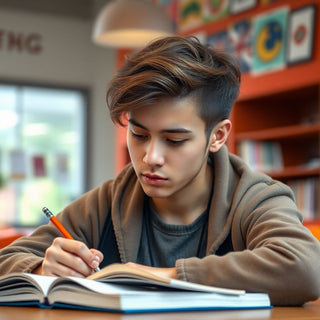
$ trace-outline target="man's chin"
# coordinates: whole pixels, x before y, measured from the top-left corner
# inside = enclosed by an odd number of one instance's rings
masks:
[[[142,186],[144,192],[148,197],[153,198],[164,198],[168,197],[168,193],[163,190],[159,189],[161,188],[156,188],[148,186]]]

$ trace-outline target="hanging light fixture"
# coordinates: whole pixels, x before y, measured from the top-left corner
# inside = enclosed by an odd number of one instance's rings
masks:
[[[144,46],[145,44],[154,39],[160,37],[174,34],[174,30],[173,23],[162,9],[152,2],[147,0],[117,0],[109,3],[103,8],[93,25],[93,32],[92,36],[93,42],[100,45],[121,48],[135,48]]]

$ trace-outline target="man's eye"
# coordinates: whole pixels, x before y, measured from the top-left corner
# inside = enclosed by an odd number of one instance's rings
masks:
[[[183,144],[186,140],[187,139],[175,140],[171,139],[167,139],[167,142],[170,144],[175,145],[179,145]]]
[[[130,131],[132,136],[136,139],[141,140],[147,139],[147,135],[139,134],[132,131]]]

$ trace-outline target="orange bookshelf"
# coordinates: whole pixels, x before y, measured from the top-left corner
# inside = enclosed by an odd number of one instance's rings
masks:
[[[314,39],[313,56],[311,60],[293,65],[287,66],[280,70],[257,75],[249,73],[243,74],[239,97],[236,102],[231,115],[233,126],[232,133],[228,140],[228,146],[230,151],[237,154],[240,143],[245,140],[264,141],[274,141],[280,145],[283,159],[283,169],[275,171],[271,170],[267,172],[271,176],[286,183],[293,179],[317,179],[317,184],[314,196],[316,202],[313,216],[315,221],[320,220],[320,87],[320,47],[317,40],[320,36],[320,21],[319,17],[320,1],[316,0],[278,0],[265,5],[258,5],[254,8],[235,15],[230,15],[220,20],[207,23],[184,32],[180,35],[200,34],[200,33],[209,35],[227,29],[231,24],[280,7],[287,6],[291,11],[311,4],[316,6],[316,14],[314,30]],[[125,141],[126,133],[125,128],[117,128],[117,148],[116,152],[118,173],[129,160]],[[123,52],[119,51],[118,56],[118,67],[123,63]]]
[[[313,216],[313,220],[320,220],[320,76],[320,48],[317,41],[320,35],[320,27],[319,10],[320,2],[316,0],[279,0],[265,5],[258,5],[252,9],[235,15],[230,15],[223,19],[202,25],[182,33],[183,35],[198,34],[204,34],[208,36],[228,29],[230,25],[247,18],[251,18],[262,13],[286,6],[291,11],[311,4],[316,6],[316,16],[314,30],[314,38],[313,57],[309,61],[287,66],[279,70],[261,74],[246,73],[242,75],[242,80],[239,97],[235,103],[231,117],[233,124],[232,133],[228,140],[228,147],[231,152],[238,154],[241,143],[251,141],[255,143],[272,141],[280,146],[284,168],[280,170],[268,170],[267,173],[274,178],[289,184],[293,181],[302,181],[302,185],[307,184],[310,179],[316,179],[317,183],[312,198],[315,202]]]

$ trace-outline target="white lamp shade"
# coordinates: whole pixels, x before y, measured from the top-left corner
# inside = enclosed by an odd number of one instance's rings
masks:
[[[94,43],[105,46],[124,48],[136,48],[145,46],[147,43],[156,38],[174,34],[174,24],[162,9],[150,1],[146,0],[116,0],[106,5],[99,14],[94,24],[92,38]]]

